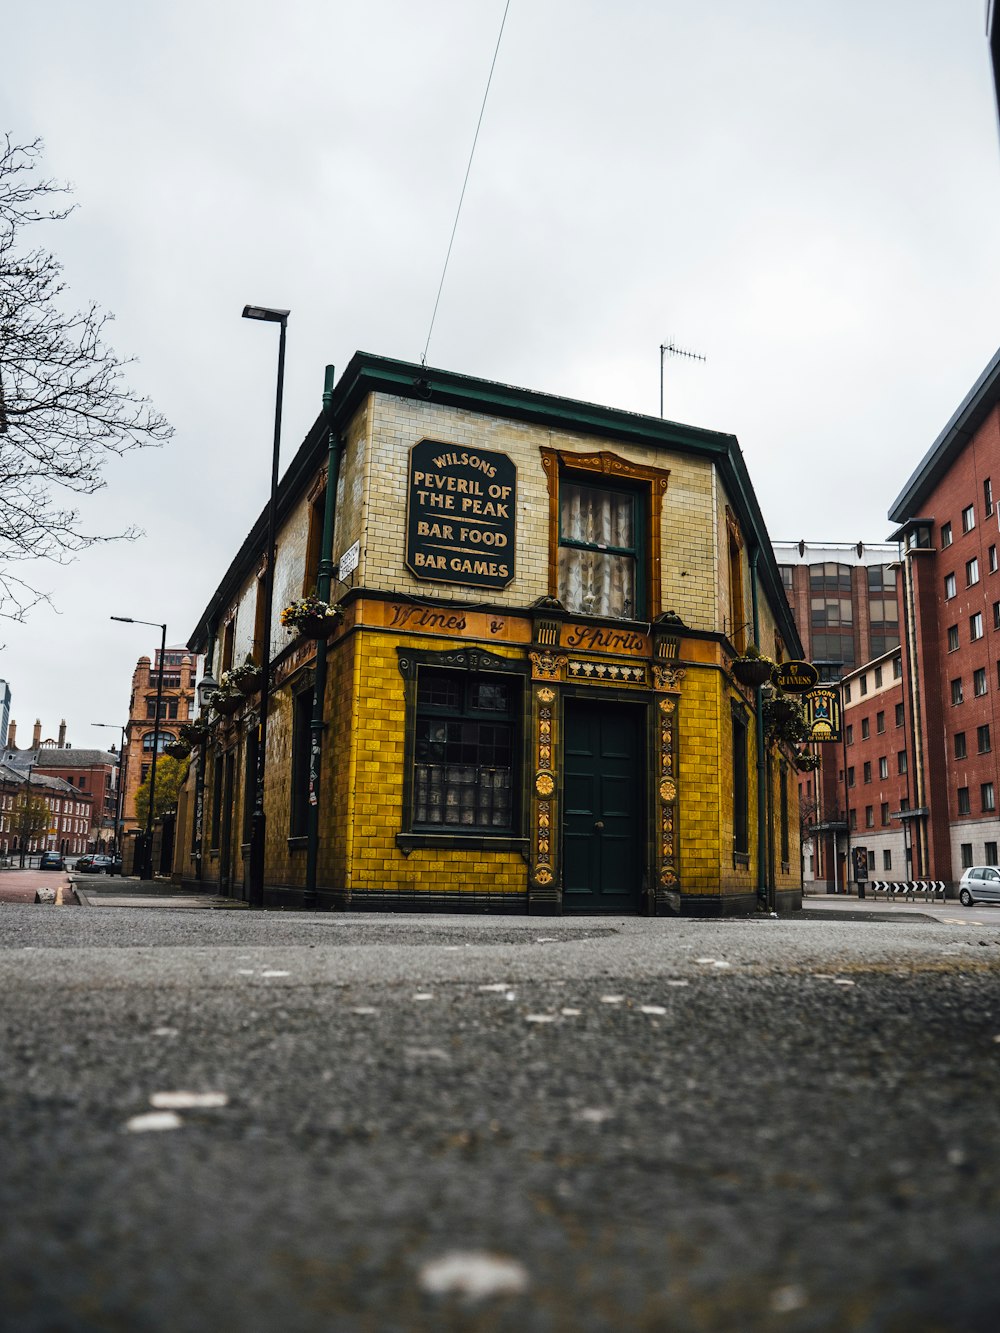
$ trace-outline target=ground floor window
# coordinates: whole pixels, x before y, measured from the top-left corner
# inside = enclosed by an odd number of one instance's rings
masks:
[[[412,804],[414,828],[447,828],[451,830],[513,832],[515,812],[513,767],[515,751],[515,721],[518,709],[520,682],[513,678],[422,666],[418,673]]]

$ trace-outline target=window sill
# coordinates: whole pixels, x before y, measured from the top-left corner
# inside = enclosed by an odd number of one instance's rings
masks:
[[[287,838],[287,846],[290,851],[299,851],[306,850],[308,846],[308,835],[295,835]]]
[[[749,869],[750,863],[750,857],[749,853],[734,852],[733,857],[733,864],[735,868]]]
[[[462,833],[452,830],[438,832],[419,831],[396,834],[396,846],[407,856],[414,850],[422,848],[446,848],[477,852],[518,852],[526,862],[529,854],[529,839],[510,835],[494,835],[477,832]]]

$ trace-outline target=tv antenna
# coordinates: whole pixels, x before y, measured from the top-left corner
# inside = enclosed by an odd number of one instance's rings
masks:
[[[707,358],[700,354],[678,347],[672,340],[660,345],[660,418],[664,418],[664,363],[666,355],[677,356],[704,362]]]

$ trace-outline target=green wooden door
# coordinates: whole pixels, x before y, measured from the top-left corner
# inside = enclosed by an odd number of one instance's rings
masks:
[[[639,909],[644,858],[642,803],[644,765],[639,709],[628,705],[596,703],[573,699],[566,701],[564,741],[564,821],[563,825],[564,903],[565,911],[633,913]]]

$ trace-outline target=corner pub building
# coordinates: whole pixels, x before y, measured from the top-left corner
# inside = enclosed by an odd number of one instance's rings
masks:
[[[730,664],[752,640],[779,661],[802,652],[737,439],[728,435],[357,352],[338,383],[328,368],[322,411],[278,486],[272,626],[264,630],[267,511],[259,518],[200,619],[188,648],[205,656],[213,676],[271,651],[266,741],[264,903],[315,908],[722,915],[802,906],[797,791],[790,752],[758,739],[759,691],[739,685]],[[257,759],[259,692],[233,715],[211,713],[179,803],[175,879],[246,899]],[[326,584],[342,613],[325,639],[308,638],[280,624],[280,608]]]

